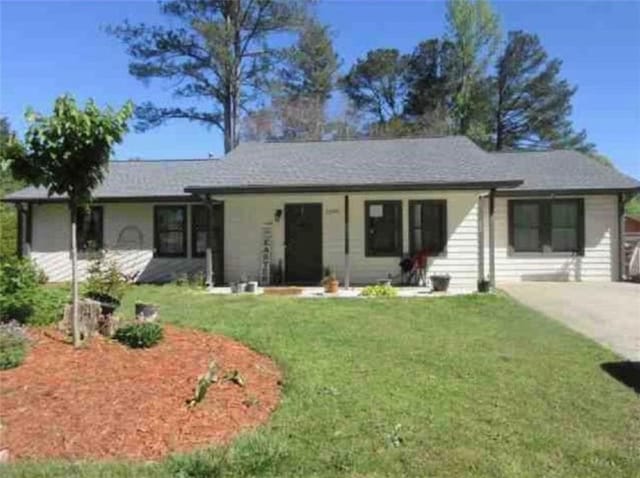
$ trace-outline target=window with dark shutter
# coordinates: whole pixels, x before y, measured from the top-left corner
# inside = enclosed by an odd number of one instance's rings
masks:
[[[424,250],[430,255],[437,255],[445,252],[447,239],[447,209],[445,200],[422,200],[418,201],[409,201],[410,254],[415,254]]]
[[[371,257],[400,256],[402,253],[402,208],[401,201],[365,201],[365,238],[366,242],[365,247],[366,256]]]
[[[93,206],[87,209],[83,208],[78,208],[76,219],[76,235],[78,251],[85,252],[97,251],[103,248],[103,206]]]
[[[539,252],[547,250],[551,252],[570,252],[582,255],[584,251],[584,204],[582,199],[555,199],[553,200],[512,200],[508,202],[509,228],[509,238],[510,248],[515,252]]]
[[[156,206],[154,213],[154,237],[155,255],[158,257],[182,257],[186,256],[186,246],[187,240],[186,231],[186,222],[187,210],[185,206]]]

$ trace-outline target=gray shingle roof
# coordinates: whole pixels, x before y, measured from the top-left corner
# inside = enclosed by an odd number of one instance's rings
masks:
[[[498,162],[498,167],[503,170],[506,174],[524,179],[523,183],[514,190],[518,191],[562,191],[566,192],[575,191],[619,190],[636,189],[640,188],[640,182],[614,169],[603,165],[580,152],[568,150],[556,150],[541,152],[521,152],[495,153],[491,154]]]
[[[185,188],[206,189],[215,192],[247,192],[258,190],[320,189],[324,190],[375,189],[384,186],[414,188],[422,186],[450,188],[477,185],[514,186],[525,180],[520,189],[626,189],[640,186],[636,181],[608,168],[603,167],[579,153],[560,151],[545,153],[511,153],[489,154],[463,136],[433,138],[284,143],[243,143],[222,160],[114,161],[104,182],[95,192],[95,198],[131,198],[186,197]],[[46,190],[27,188],[8,196],[9,200],[47,199]]]

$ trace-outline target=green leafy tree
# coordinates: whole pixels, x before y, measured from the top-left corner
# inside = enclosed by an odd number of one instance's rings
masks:
[[[116,111],[109,108],[102,110],[91,100],[87,102],[83,109],[79,108],[73,98],[65,95],[55,101],[52,116],[44,116],[30,111],[26,113],[27,120],[31,123],[25,138],[25,151],[21,156],[13,158],[11,167],[15,177],[35,186],[46,188],[50,196],[57,195],[67,197],[70,214],[71,234],[73,322],[72,324],[74,345],[78,346],[80,342],[77,320],[78,314],[78,295],[76,219],[79,208],[85,208],[90,203],[93,191],[103,180],[114,145],[120,143],[127,130],[127,123],[134,109],[130,103]]]
[[[493,147],[497,150],[510,149],[543,149],[561,147],[589,151],[593,148],[586,141],[585,132],[574,133],[570,117],[572,107],[570,102],[577,89],[559,76],[562,62],[558,59],[549,59],[537,36],[520,31],[513,31],[508,33],[508,41],[496,64],[495,91],[495,123],[493,129],[495,140]]]
[[[390,119],[399,117],[402,113],[403,105],[407,89],[406,85],[405,72],[408,58],[395,49],[377,49],[368,52],[364,59],[358,59],[347,74],[340,81],[341,88],[357,108],[373,116],[378,123],[382,124],[387,123]]]
[[[185,106],[159,107],[151,103],[145,103],[136,108],[137,128],[143,130],[156,126],[170,119],[185,119],[216,127],[223,133],[225,153],[237,146],[240,114],[266,89],[268,75],[282,54],[282,48],[273,46],[270,40],[277,34],[289,32],[300,25],[306,16],[306,0],[171,0],[160,4],[161,12],[179,25],[174,27],[124,24],[107,30],[124,42],[133,60],[129,66],[130,73],[140,80],[147,81],[156,78],[170,81],[176,98],[197,101],[202,107]]]
[[[339,64],[338,56],[334,49],[328,26],[323,25],[314,20],[309,20],[305,24],[295,45],[284,51],[285,62],[279,76],[278,89],[273,98],[273,107],[282,124],[281,128],[284,137],[300,137],[308,139],[320,139],[325,121],[325,107],[333,89]]]
[[[404,113],[415,120],[427,131],[432,133],[443,134],[448,132],[450,128],[450,112],[453,101],[453,92],[454,81],[453,68],[454,50],[451,42],[434,38],[422,42],[414,49],[407,62],[406,78],[408,90],[404,106]]]
[[[634,196],[631,200],[627,202],[625,207],[625,211],[627,214],[636,216],[640,217],[640,194]]]
[[[446,29],[445,40],[453,45],[453,57],[452,76],[454,80],[452,100],[452,118],[455,132],[459,134],[468,134],[472,131],[484,130],[473,123],[478,121],[483,122],[482,117],[487,108],[487,98],[482,94],[483,80],[486,76],[486,70],[497,50],[500,39],[499,19],[487,0],[449,0],[446,9]]]
[[[22,183],[14,178],[9,167],[10,159],[14,157],[19,157],[22,153],[22,145],[12,130],[8,119],[2,116],[0,119],[0,199],[6,195],[22,187]],[[15,208],[4,203],[0,203],[0,258],[12,256],[16,254],[17,228],[17,221]]]

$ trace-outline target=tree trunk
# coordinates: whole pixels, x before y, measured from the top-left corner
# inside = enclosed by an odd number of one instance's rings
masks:
[[[71,284],[72,290],[72,315],[71,326],[72,330],[74,347],[79,347],[81,343],[78,319],[79,310],[78,301],[78,285],[77,262],[77,206],[74,202],[70,202],[69,206],[71,223],[71,252],[72,274]]]

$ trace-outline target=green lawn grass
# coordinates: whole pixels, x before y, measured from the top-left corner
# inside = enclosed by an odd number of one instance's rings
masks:
[[[376,477],[380,476],[495,477],[640,477],[640,401],[637,395],[602,371],[599,364],[619,360],[614,354],[502,296],[475,296],[429,299],[324,300],[266,297],[217,297],[174,286],[140,286],[131,291],[124,300],[123,309],[132,312],[134,300],[158,303],[163,321],[231,336],[274,358],[284,371],[283,401],[268,423],[256,432],[241,437],[229,449],[216,449],[170,458],[159,464],[17,464],[0,471],[7,476],[173,476]]]

